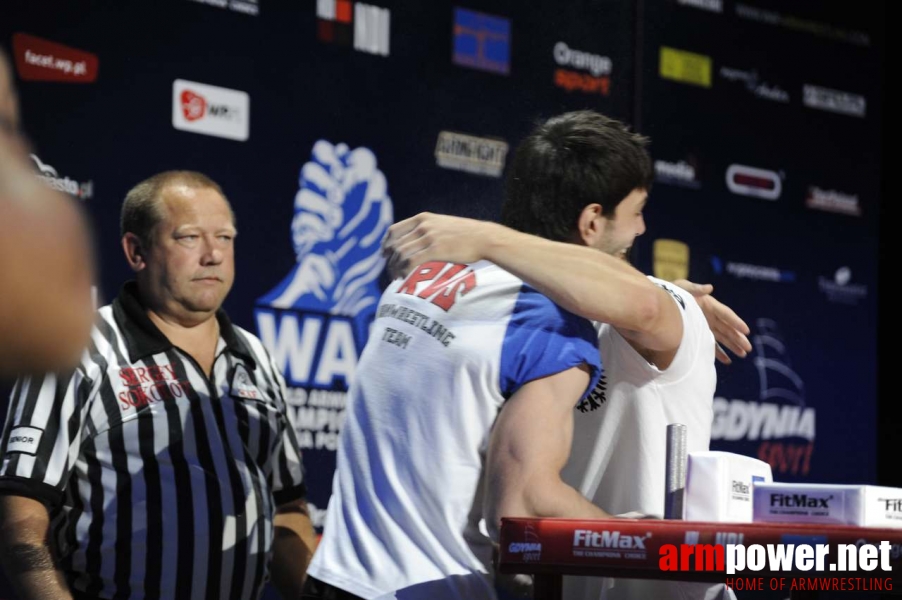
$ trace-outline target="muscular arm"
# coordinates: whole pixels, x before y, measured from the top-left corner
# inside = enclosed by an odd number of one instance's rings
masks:
[[[6,576],[16,591],[16,597],[25,600],[71,600],[71,596],[62,573],[56,568],[48,539],[49,517],[44,505],[33,499],[11,495],[0,495],[0,556]]]
[[[465,263],[488,260],[511,272],[571,312],[587,318],[612,324],[625,336],[647,349],[656,352],[673,352],[678,348],[682,335],[682,320],[677,307],[669,295],[624,261],[588,247],[552,241],[515,231],[495,223],[424,213],[391,226],[386,248],[394,264],[414,265],[433,260],[442,260]]]
[[[274,522],[273,556],[271,566],[272,583],[284,599],[300,598],[306,575],[306,570],[316,546],[316,539],[305,499],[300,499],[279,507]]]
[[[561,479],[560,474],[569,457],[572,442],[574,405],[589,384],[590,378],[584,367],[575,367],[551,376],[535,380],[524,385],[505,403],[492,432],[487,459],[485,502],[489,532],[496,541],[501,517],[560,517],[594,519],[611,517],[608,513],[593,504]]]

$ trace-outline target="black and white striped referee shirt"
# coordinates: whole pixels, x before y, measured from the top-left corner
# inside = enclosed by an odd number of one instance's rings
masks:
[[[218,314],[221,332],[211,379],[190,356],[172,345],[143,312],[133,283],[125,285],[112,305],[101,307],[89,350],[75,374],[20,380],[15,387],[0,448],[0,492],[41,499],[51,510],[52,532],[59,552],[60,565],[76,595],[101,598],[258,599],[264,585],[273,536],[273,518],[277,506],[305,496],[299,447],[285,408],[283,379],[258,338],[231,324],[224,312]]]

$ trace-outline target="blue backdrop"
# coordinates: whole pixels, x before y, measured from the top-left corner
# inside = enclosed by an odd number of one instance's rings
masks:
[[[304,452],[314,516],[319,522],[328,500],[345,395],[383,279],[377,239],[389,223],[425,210],[491,219],[498,218],[506,159],[537,119],[586,107],[626,121],[651,138],[657,178],[646,213],[648,230],[634,248],[636,265],[646,272],[716,284],[716,296],[736,309],[752,327],[753,353],[718,372],[713,447],[767,459],[778,481],[873,482],[876,478],[877,208],[880,194],[883,32],[883,4],[814,5],[760,0],[533,0],[470,0],[466,3],[326,0],[146,0],[130,2],[7,0],[0,10],[0,41],[15,60],[25,128],[35,143],[35,164],[49,182],[79,195],[94,221],[101,264],[100,297],[109,300],[130,275],[118,242],[119,207],[126,191],[141,179],[168,168],[205,171],[225,188],[238,217],[237,280],[225,307],[236,323],[263,337],[293,388],[289,396]]]

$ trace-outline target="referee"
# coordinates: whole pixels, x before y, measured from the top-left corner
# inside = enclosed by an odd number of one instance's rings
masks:
[[[284,597],[298,597],[315,541],[307,510],[299,448],[285,409],[284,382],[258,338],[232,324],[220,307],[233,283],[235,225],[231,207],[217,184],[202,174],[184,171],[160,173],[129,191],[122,209],[122,246],[137,281],[126,283],[113,303],[100,309],[90,344],[75,372],[19,380],[15,386],[0,446],[0,557],[20,599],[257,599],[269,577]]]

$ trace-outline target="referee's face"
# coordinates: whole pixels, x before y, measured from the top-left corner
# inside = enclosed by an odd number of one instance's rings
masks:
[[[157,309],[166,311],[172,316],[193,320],[212,317],[222,304],[232,285],[234,278],[234,238],[236,234],[231,211],[225,199],[215,190],[208,188],[195,188],[178,184],[165,188],[162,197],[163,219],[155,229],[155,239],[148,253],[145,293],[154,296],[149,299]]]

